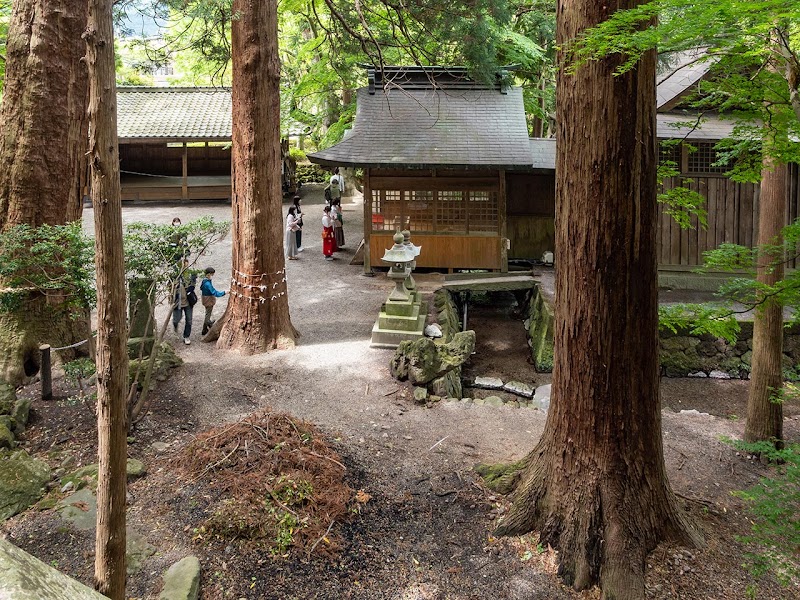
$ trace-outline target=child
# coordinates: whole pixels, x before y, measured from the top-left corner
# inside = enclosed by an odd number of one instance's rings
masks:
[[[202,332],[202,335],[206,335],[208,331],[214,323],[211,319],[213,308],[216,302],[216,298],[224,296],[226,292],[216,290],[211,281],[216,269],[212,267],[205,268],[205,275],[200,287],[201,291],[201,300],[202,304],[205,308],[205,315]]]

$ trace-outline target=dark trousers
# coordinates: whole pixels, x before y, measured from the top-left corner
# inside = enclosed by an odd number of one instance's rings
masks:
[[[296,239],[296,244],[297,248],[301,248],[302,246],[302,242],[301,244],[302,238],[302,229],[295,231]]]
[[[192,326],[193,306],[187,306],[182,308],[179,306],[173,310],[172,322],[176,331],[183,315],[185,315],[185,322],[183,334],[183,338],[189,338],[191,333]]]

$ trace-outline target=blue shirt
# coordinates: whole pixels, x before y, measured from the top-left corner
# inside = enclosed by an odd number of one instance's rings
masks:
[[[202,296],[210,296],[221,297],[225,295],[225,291],[219,291],[214,288],[211,280],[207,278],[203,278],[202,282],[200,287]]]

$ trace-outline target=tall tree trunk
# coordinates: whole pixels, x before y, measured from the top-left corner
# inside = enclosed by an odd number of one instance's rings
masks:
[[[515,488],[512,509],[497,530],[499,534],[519,534],[538,529],[543,543],[559,549],[559,575],[578,591],[599,582],[605,599],[643,599],[646,554],[665,538],[692,544],[701,542],[672,495],[665,473],[660,415],[657,313],[656,222],[655,52],[648,53],[633,71],[614,77],[617,60],[610,58],[585,64],[574,74],[567,73],[562,51],[557,92],[557,135],[556,298],[552,400],[543,438],[506,482]],[[619,0],[601,4],[590,0],[559,0],[557,42],[562,49],[581,32],[607,18],[614,10],[636,7],[638,0]]]
[[[86,105],[88,93],[86,67],[81,61],[85,50],[80,37],[86,25],[88,3],[71,0],[15,0],[8,30],[5,83],[0,118],[3,125],[0,137],[0,223],[0,229],[19,224],[38,226],[44,224],[58,225],[80,217],[86,168],[87,128]]]
[[[122,237],[121,196],[117,134],[117,115],[113,29],[112,24],[112,0],[89,0],[89,21],[84,35],[90,86],[89,114],[91,129],[89,152],[96,241],[97,319],[98,327],[96,356],[99,472],[98,476],[95,584],[100,592],[115,600],[125,600],[126,555],[125,511],[126,507],[126,457],[127,413],[125,404],[128,378],[126,299]]]
[[[44,224],[58,225],[80,218],[86,169],[86,152],[88,141],[86,107],[88,93],[86,68],[82,61],[85,47],[81,40],[87,17],[87,3],[68,0],[16,0],[13,4],[7,39],[5,84],[0,113],[0,231],[21,224],[37,227]],[[39,294],[28,297],[22,310],[6,312],[0,316],[0,378],[17,386],[38,371],[38,347],[43,342],[55,347],[66,346],[87,338],[90,330],[85,319],[80,319],[51,298]],[[68,350],[58,354],[56,359],[71,360],[80,350]]]
[[[240,16],[232,22],[232,97],[233,131],[232,165],[233,175],[232,275],[236,283],[231,286],[231,296],[226,312],[221,320],[218,347],[239,350],[246,353],[257,353],[280,347],[294,346],[296,334],[289,315],[283,246],[285,219],[282,208],[279,95],[280,67],[278,52],[277,0],[234,0],[233,13]]]
[[[757,308],[754,320],[753,335],[752,368],[748,399],[745,438],[747,442],[774,441],[780,447],[783,436],[783,423],[782,404],[776,400],[783,385],[783,305],[773,298],[765,298],[763,304]],[[787,165],[766,159],[762,175],[759,211],[758,244],[759,248],[757,278],[758,282],[772,286],[784,278],[783,251],[771,252],[770,247],[782,247],[782,230],[786,223],[785,207],[786,203]]]

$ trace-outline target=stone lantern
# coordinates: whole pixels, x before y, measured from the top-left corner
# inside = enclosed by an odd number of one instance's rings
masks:
[[[400,233],[396,233],[393,238],[394,244],[392,248],[387,250],[381,260],[391,266],[387,275],[388,278],[395,281],[395,289],[389,294],[389,300],[400,301],[404,301],[410,298],[408,291],[403,283],[410,277],[415,257],[414,252],[404,245],[404,236]]]
[[[401,232],[403,236],[403,245],[409,252],[413,254],[414,259],[411,264],[411,270],[416,269],[416,257],[420,255],[421,251],[421,246],[414,245],[411,241],[411,233],[408,229]],[[410,272],[404,283],[406,290],[412,294],[416,294],[416,284],[411,273]]]
[[[405,234],[398,232],[393,237],[394,246],[386,251],[381,260],[389,266],[388,278],[396,283],[382,307],[372,331],[372,347],[396,348],[401,341],[417,339],[423,336],[427,311],[427,303],[422,302],[411,274],[415,264],[415,259],[420,253],[420,249],[410,243],[410,232]]]

